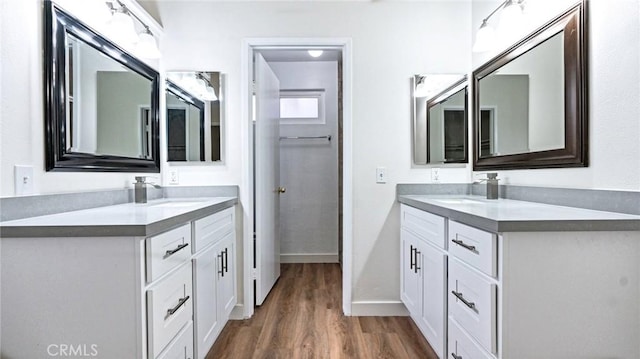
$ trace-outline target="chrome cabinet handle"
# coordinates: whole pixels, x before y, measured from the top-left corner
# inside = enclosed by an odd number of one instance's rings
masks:
[[[228,248],[225,248],[224,252],[223,250],[224,256],[223,265],[223,269],[225,273],[228,273]]]
[[[190,244],[187,243],[183,243],[185,244],[178,245],[175,249],[171,250],[167,250],[164,256],[163,255],[163,259],[165,259],[176,253],[181,250],[185,248]]]
[[[471,245],[469,245],[460,240],[455,240],[455,238],[452,242],[468,250],[473,252],[477,252],[476,247]]]
[[[454,354],[456,353],[451,353],[452,357],[455,359],[463,359],[463,357],[459,355]]]
[[[221,253],[216,256],[220,259],[220,269],[218,272],[223,278],[224,276],[224,260],[223,253],[225,252],[219,252]]]
[[[418,269],[419,270],[422,268],[418,267],[418,256],[419,256],[421,252],[416,248],[415,249],[415,253],[414,251],[415,256],[415,260],[414,273],[418,273]]]
[[[191,296],[187,296],[185,297],[180,299],[178,303],[175,307],[172,308],[167,310],[167,318],[172,315],[179,310],[179,308],[185,304],[190,297]]]
[[[463,296],[463,294],[454,290],[450,292],[455,296],[461,301],[468,307],[471,309],[476,310],[475,304],[476,303],[467,301]]]
[[[414,253],[415,247],[414,249],[413,245],[410,245],[410,270],[412,270],[413,269],[415,264],[414,259]]]

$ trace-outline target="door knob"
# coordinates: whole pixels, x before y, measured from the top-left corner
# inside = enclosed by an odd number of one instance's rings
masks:
[[[286,188],[284,187],[278,187],[278,190],[277,188],[278,193],[284,193],[286,192]]]

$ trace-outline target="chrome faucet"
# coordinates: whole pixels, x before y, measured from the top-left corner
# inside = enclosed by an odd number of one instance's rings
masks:
[[[487,173],[487,178],[479,180],[473,183],[486,182],[486,199],[499,199],[499,188],[498,183],[499,179],[497,177],[498,173]]]
[[[135,178],[136,182],[134,184],[134,197],[135,203],[147,203],[147,190],[146,185],[150,185],[156,188],[161,188],[161,186],[147,181],[145,176],[136,176]]]

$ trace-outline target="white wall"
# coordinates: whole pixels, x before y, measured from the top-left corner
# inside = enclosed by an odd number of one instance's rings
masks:
[[[300,140],[284,140],[280,142],[280,183],[288,189],[280,198],[280,214],[281,254],[296,254],[327,256],[332,254],[337,260],[338,248],[338,112],[338,65],[336,60],[325,62],[268,62],[272,69],[280,81],[281,90],[305,90],[320,89],[324,90],[324,109],[325,124],[280,124],[280,136],[317,136],[332,135],[332,142],[322,139]]]
[[[411,169],[411,148],[410,79],[414,73],[466,73],[470,67],[470,3],[463,1],[403,2],[242,2],[162,1],[155,4],[165,30],[163,60],[166,69],[196,69],[220,71],[227,74],[227,154],[224,166],[180,167],[180,185],[240,183],[242,172],[241,158],[244,154],[240,96],[241,48],[243,38],[268,37],[351,37],[353,42],[353,75],[354,221],[353,296],[355,301],[399,301],[399,222],[397,205],[395,201],[395,184],[410,182],[422,183],[431,181],[429,168]],[[441,181],[469,182],[469,170],[463,167],[441,170]],[[375,170],[377,166],[387,167],[389,180],[387,184],[375,184]]]
[[[592,0],[588,2],[589,70],[589,168],[550,169],[498,171],[503,184],[639,191],[640,186],[640,100],[640,31],[639,2],[635,0]],[[527,2],[531,29],[560,13],[576,1],[570,0],[539,0]],[[473,0],[473,31],[480,26],[481,21],[500,1]],[[473,66],[478,67],[497,52],[473,55]]]

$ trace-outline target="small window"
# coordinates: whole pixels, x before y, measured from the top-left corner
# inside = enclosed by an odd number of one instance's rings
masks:
[[[284,90],[280,92],[280,124],[325,124],[324,111],[324,90]]]

